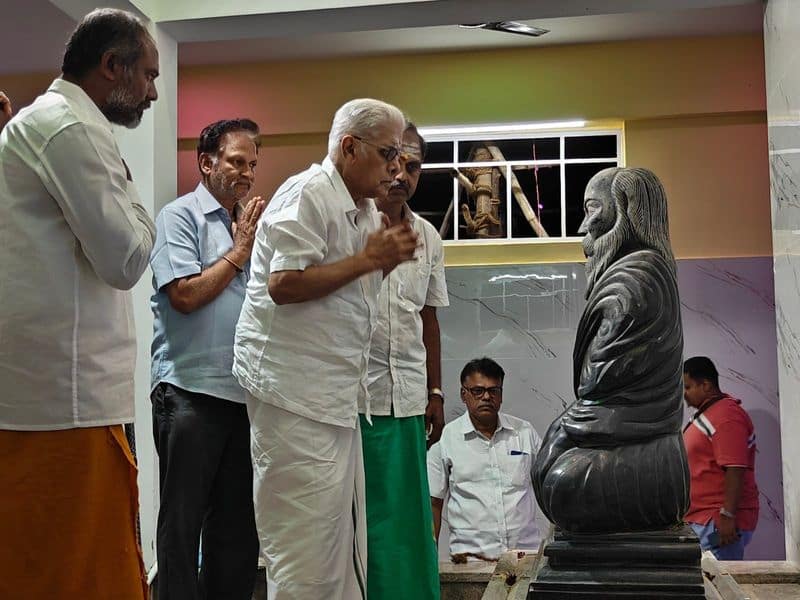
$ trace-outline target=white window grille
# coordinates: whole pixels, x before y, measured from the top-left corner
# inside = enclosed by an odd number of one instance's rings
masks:
[[[479,243],[536,242],[575,239],[583,214],[583,197],[586,184],[595,173],[605,168],[621,166],[621,129],[588,129],[511,131],[485,126],[477,134],[469,128],[454,128],[450,131],[438,129],[429,133],[420,128],[428,144],[428,150],[416,194],[410,202],[411,208],[433,223],[440,231],[445,241]],[[463,214],[463,205],[468,206],[469,218]]]

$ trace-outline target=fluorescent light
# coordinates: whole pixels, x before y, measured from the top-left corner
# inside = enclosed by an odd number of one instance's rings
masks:
[[[543,276],[534,273],[530,274],[521,275],[507,274],[499,275],[489,278],[488,282],[493,283],[505,280],[525,280],[529,279],[544,280],[551,280],[566,279],[567,275],[547,275]]]
[[[541,122],[505,124],[482,125],[472,126],[468,125],[460,126],[441,126],[419,127],[419,132],[423,137],[439,135],[487,134],[525,132],[541,130],[583,128],[587,122],[584,120],[572,120],[571,121]]]

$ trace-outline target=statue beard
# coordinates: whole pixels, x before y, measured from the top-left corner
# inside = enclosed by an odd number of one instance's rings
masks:
[[[619,256],[618,255],[625,242],[633,239],[633,231],[626,213],[618,213],[618,218],[613,227],[607,232],[595,239],[590,232],[582,240],[583,251],[587,259],[586,269],[587,283],[586,297],[588,298],[598,280]]]

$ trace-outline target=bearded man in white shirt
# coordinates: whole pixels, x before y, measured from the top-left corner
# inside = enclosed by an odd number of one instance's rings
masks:
[[[441,388],[440,335],[436,308],[449,305],[445,279],[442,241],[435,227],[411,211],[407,202],[413,195],[419,181],[426,143],[413,124],[409,122],[404,133],[401,167],[386,197],[376,199],[377,206],[393,225],[407,223],[418,235],[419,244],[414,260],[403,263],[383,279],[378,306],[378,325],[372,339],[369,367],[369,390],[371,424],[366,417],[366,406],[361,407],[361,428],[366,478],[368,549],[368,596],[370,600],[400,600],[412,597],[416,600],[438,600],[440,593],[437,552],[434,540],[426,468],[426,430],[432,444],[439,440],[444,423],[443,396]]]
[[[404,118],[398,108],[374,99],[357,99],[344,104],[334,115],[326,160],[289,179],[278,189],[261,217],[251,259],[251,276],[236,331],[233,371],[246,392],[251,431],[256,520],[271,585],[275,586],[274,600],[355,600],[366,595],[366,538],[364,508],[364,478],[357,406],[367,400],[367,366],[371,337],[377,317],[377,298],[383,275],[414,256],[418,237],[407,223],[390,227],[381,221],[372,199],[386,195],[399,169]]]
[[[112,123],[134,128],[157,95],[153,81],[158,76],[158,54],[153,40],[137,17],[120,10],[97,9],[82,19],[67,44],[61,76],[30,106],[19,111],[0,134],[0,341],[0,489],[6,490],[0,503],[0,565],[0,597],[31,600],[57,598],[141,600],[148,594],[136,530],[138,498],[136,466],[122,426],[133,421],[135,344],[130,291],[146,268],[154,238],[154,224],[139,201],[112,133]]]
[[[502,401],[504,369],[491,358],[480,358],[468,362],[461,372],[461,398],[467,409],[466,413],[445,426],[440,441],[431,448],[428,454],[428,472],[436,538],[438,539],[444,507],[450,531],[450,553],[455,563],[470,557],[486,560],[497,560],[502,552],[514,549],[537,550],[546,520],[542,519],[533,491],[530,470],[542,440],[530,423],[499,411]]]

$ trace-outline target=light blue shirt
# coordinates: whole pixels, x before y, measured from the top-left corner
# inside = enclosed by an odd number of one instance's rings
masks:
[[[183,389],[241,403],[245,402],[244,392],[232,374],[234,332],[245,295],[250,265],[243,265],[245,271],[237,275],[218,297],[205,306],[188,314],[183,314],[173,308],[164,289],[173,280],[199,273],[215,263],[233,247],[230,215],[201,183],[195,190],[166,205],[156,218],[156,240],[151,257],[154,293],[150,300],[154,316],[154,337],[152,345],[151,390],[163,381]]]

